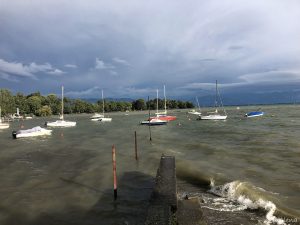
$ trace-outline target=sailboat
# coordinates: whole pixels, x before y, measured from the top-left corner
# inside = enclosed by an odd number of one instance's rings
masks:
[[[2,122],[1,111],[1,106],[0,109],[0,129],[5,129],[9,128],[9,123],[6,123]]]
[[[141,121],[140,124],[145,125],[153,126],[160,125],[166,125],[168,121],[166,120],[161,120],[158,116],[154,117],[150,117],[150,103],[149,105],[149,119],[147,120]],[[158,89],[157,91],[157,104],[156,109],[157,107],[157,111],[156,115],[158,115]]]
[[[216,89],[215,106],[215,111],[206,113],[209,115],[200,115],[199,118],[201,120],[225,120],[227,119],[227,115],[226,111],[223,106],[219,91],[218,90],[218,85],[216,80]],[[218,108],[220,107],[218,104],[218,98],[220,101],[220,103],[224,113],[224,115],[222,115],[218,112]]]
[[[97,120],[97,121],[106,122],[111,122],[112,120],[112,118],[105,117],[104,112],[105,114],[104,100],[103,93],[103,89],[102,91],[102,109],[103,107],[102,117]]]
[[[198,111],[197,111],[194,109],[188,112],[188,114],[199,115],[201,115],[201,111],[198,99],[196,96],[197,107],[198,105]]]
[[[166,121],[172,121],[178,119],[176,118],[178,117],[174,116],[167,115],[166,99],[165,88],[165,84],[164,87],[164,109],[166,109],[162,112],[158,112],[157,110],[156,117],[152,117],[149,119],[158,119]]]
[[[97,121],[105,116],[102,116],[104,115],[97,113],[93,113],[95,114],[90,117],[91,121]]]
[[[13,121],[15,119],[20,120],[18,119],[22,119],[24,118],[20,115],[19,110],[19,108],[17,108],[16,114],[15,112],[12,116]]]
[[[64,88],[62,85],[62,107],[61,111],[60,120],[59,120],[52,122],[46,122],[45,125],[51,127],[72,127],[76,126],[76,122],[70,121],[65,121],[64,118],[64,106],[63,102],[64,96],[63,97]]]

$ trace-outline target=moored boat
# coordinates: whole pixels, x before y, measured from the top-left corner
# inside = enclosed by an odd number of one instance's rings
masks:
[[[177,117],[175,116],[167,115],[166,97],[165,90],[165,84],[164,86],[164,107],[165,111],[163,112],[159,112],[157,111],[156,116],[157,117],[153,117],[149,118],[152,120],[153,119],[159,119],[165,121],[172,121],[177,119]],[[158,102],[157,104],[157,110],[158,110]],[[158,96],[158,94],[156,95]],[[158,101],[158,97],[157,98]]]
[[[157,118],[163,121],[172,121],[177,119],[177,117],[176,116],[172,116],[164,114],[157,114],[157,117],[153,117],[149,118],[152,120],[153,119],[157,119]]]
[[[76,126],[76,122],[70,121],[65,121],[64,118],[64,109],[63,100],[64,96],[63,98],[64,87],[62,85],[62,106],[60,120],[59,120],[52,122],[45,122],[45,125],[48,127],[72,127]]]
[[[245,117],[251,118],[252,117],[257,117],[265,115],[264,114],[264,112],[260,111],[251,111],[253,112],[249,112],[245,114]]]
[[[166,125],[167,123],[167,121],[166,120],[162,120],[157,118],[154,118],[150,119],[143,121],[140,122],[141,125],[147,125],[151,126],[160,125]]]
[[[112,118],[106,117],[105,116],[105,107],[103,91],[102,89],[102,115],[99,114],[101,117],[96,120],[93,121],[107,122],[111,122],[112,120]]]
[[[214,112],[210,112],[210,114],[205,116],[199,116],[199,119],[204,120],[225,120],[227,119],[227,115],[220,115],[217,110]]]
[[[25,130],[14,131],[13,130],[12,135],[14,139],[20,138],[31,137],[41,136],[50,135],[52,134],[52,130],[47,130],[49,129],[42,128],[39,126],[29,129]]]
[[[94,115],[89,118],[93,121],[97,121],[102,118],[104,117],[104,115],[97,113],[94,114]]]
[[[208,112],[207,115],[199,115],[199,120],[226,120],[227,118],[227,114],[225,109],[224,109],[222,101],[218,90],[218,85],[216,80],[216,86],[215,103],[215,111],[211,112]],[[220,106],[223,110],[224,114],[220,114],[218,111],[218,109]]]
[[[45,125],[49,127],[72,127],[76,126],[76,122],[70,121],[60,120],[56,120],[58,121],[50,122],[45,122]]]
[[[112,120],[112,118],[102,117],[104,118],[99,118],[98,121],[105,122],[111,122]]]
[[[198,115],[201,115],[201,111],[198,99],[196,96],[197,107],[198,105],[198,111],[195,109],[192,110],[187,113],[189,114],[196,115],[200,116]]]

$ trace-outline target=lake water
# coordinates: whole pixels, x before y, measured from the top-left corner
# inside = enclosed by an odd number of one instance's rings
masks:
[[[12,130],[18,130],[22,126],[27,129],[44,124],[45,120],[54,121],[54,117],[12,122],[9,129],[0,131],[0,224],[15,225],[40,224],[143,224],[161,154],[175,156],[178,176],[178,196],[201,197],[204,212],[212,224],[299,224],[300,218],[300,105],[274,105],[262,107],[266,114],[259,118],[243,118],[244,113],[258,107],[227,107],[229,118],[225,121],[198,121],[195,116],[188,115],[185,110],[169,112],[179,118],[165,126],[151,127],[152,141],[149,141],[149,126],[140,126],[138,122],[147,118],[147,112],[132,112],[127,116],[123,113],[114,113],[108,114],[113,118],[111,123],[101,123],[88,120],[91,115],[82,115],[66,116],[67,120],[77,121],[77,126],[72,128],[55,128],[51,136],[13,140],[11,134]],[[118,200],[113,202],[112,149],[114,143],[117,154]],[[134,131],[137,132],[139,161],[135,161],[134,144]]]

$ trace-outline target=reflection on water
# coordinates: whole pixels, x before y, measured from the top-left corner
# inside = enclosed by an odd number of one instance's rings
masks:
[[[151,190],[161,154],[175,155],[177,161],[179,178],[185,184],[180,186],[182,192],[207,197],[207,207],[213,197],[207,192],[212,179],[216,186],[236,181],[246,182],[255,187],[268,191],[267,195],[286,211],[299,213],[300,207],[300,176],[299,172],[300,162],[300,142],[298,138],[300,133],[299,106],[264,106],[266,116],[259,118],[244,118],[243,114],[252,108],[227,108],[229,116],[228,121],[200,121],[185,112],[172,112],[179,118],[165,126],[151,127],[153,141],[149,142],[149,131],[147,126],[140,126],[139,122],[147,117],[147,112],[136,112],[126,116],[122,113],[110,114],[113,119],[111,123],[101,123],[89,120],[89,115],[70,116],[69,118],[78,122],[75,128],[54,128],[52,136],[13,140],[10,131],[19,129],[22,124],[25,129],[44,124],[45,120],[41,118],[25,121],[13,122],[8,130],[1,131],[0,136],[1,149],[0,154],[0,224],[142,224]],[[111,151],[112,144],[115,144],[117,152],[117,169],[119,189],[117,202],[113,202]],[[139,161],[135,162],[134,143],[134,131],[137,131]],[[228,206],[238,204],[227,196],[219,204],[229,201]],[[258,194],[252,190],[246,190],[253,195]],[[248,224],[257,224],[254,220]]]

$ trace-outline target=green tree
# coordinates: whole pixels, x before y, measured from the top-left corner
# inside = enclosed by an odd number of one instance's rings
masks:
[[[70,114],[74,112],[75,104],[75,100],[73,99],[69,99],[71,98],[64,97],[64,114]],[[58,114],[61,113],[61,102],[59,99],[59,105],[60,105],[59,107]]]
[[[146,109],[146,105],[144,99],[139,99],[137,100],[132,102],[132,109],[135,110],[144,110]]]
[[[186,108],[186,102],[180,101],[178,101],[178,108],[182,109]]]
[[[29,113],[37,114],[37,110],[39,110],[42,106],[42,101],[40,97],[41,96],[37,96],[36,95],[32,96],[27,99],[27,103],[29,108]]]
[[[50,116],[52,115],[52,111],[50,106],[44,105],[46,106],[42,106],[42,108],[41,108],[36,111],[36,115],[38,116],[47,117],[45,116]]]
[[[45,102],[44,100],[43,105],[46,105],[50,107],[52,112],[52,114],[58,115],[57,114],[61,113],[61,100],[54,94],[50,94],[45,97]]]
[[[194,108],[195,107],[193,103],[191,102],[186,102],[186,107],[189,108]]]
[[[0,104],[2,111],[2,115],[12,114],[12,113],[16,112],[16,108],[15,104],[14,97],[10,91],[6,89],[0,89]]]
[[[77,113],[81,113],[85,112],[86,108],[86,105],[84,101],[77,99],[76,101],[75,99],[74,106],[74,111],[72,112]]]
[[[25,114],[29,112],[29,108],[27,102],[26,96],[25,96],[21,93],[18,92],[14,97],[15,107],[18,108],[19,108],[20,114]]]

